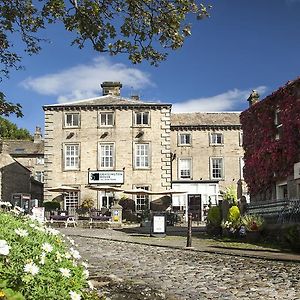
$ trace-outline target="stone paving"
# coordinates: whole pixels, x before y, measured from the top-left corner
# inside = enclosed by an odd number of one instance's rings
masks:
[[[77,244],[83,257],[89,261],[91,277],[113,278],[121,282],[128,281],[145,286],[146,292],[148,287],[162,292],[160,298],[152,297],[151,299],[190,299],[194,300],[201,299],[287,299],[300,300],[300,264],[295,262],[268,261],[268,260],[192,251],[124,242],[127,236],[123,235],[124,241],[112,241],[104,238],[120,238],[121,233],[110,230],[102,230],[99,238],[90,236],[76,235],[74,231],[68,230],[64,233],[70,234]],[[112,294],[107,293],[111,299],[121,299],[125,298],[114,298]],[[150,299],[150,298],[134,298],[138,299]],[[126,299],[133,299],[131,296]]]

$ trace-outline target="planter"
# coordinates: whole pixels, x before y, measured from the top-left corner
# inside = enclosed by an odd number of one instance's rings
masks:
[[[247,231],[246,236],[247,241],[251,242],[255,242],[259,241],[261,236],[261,232],[259,231]]]

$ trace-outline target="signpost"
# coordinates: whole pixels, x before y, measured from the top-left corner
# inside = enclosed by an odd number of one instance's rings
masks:
[[[165,213],[158,212],[154,212],[152,213],[151,222],[151,230],[150,235],[154,237],[165,237],[166,235],[166,217]]]

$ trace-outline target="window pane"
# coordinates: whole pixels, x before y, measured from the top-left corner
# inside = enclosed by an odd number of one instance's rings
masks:
[[[149,167],[149,144],[136,144],[136,155],[135,159],[136,163],[136,167]]]
[[[70,169],[75,169],[79,167],[79,145],[66,145],[65,148],[65,168]]]
[[[221,179],[223,176],[223,159],[221,158],[214,158],[211,160],[212,166],[212,178],[215,179]]]
[[[114,164],[113,157],[113,153],[114,145],[112,144],[101,144],[100,149],[100,167],[103,168],[113,168]]]

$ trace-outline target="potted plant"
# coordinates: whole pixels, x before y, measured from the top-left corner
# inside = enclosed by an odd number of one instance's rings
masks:
[[[241,219],[241,222],[246,229],[246,235],[248,240],[251,241],[258,241],[260,237],[260,234],[263,228],[264,224],[264,218],[259,215],[252,214],[254,215],[245,214]]]

